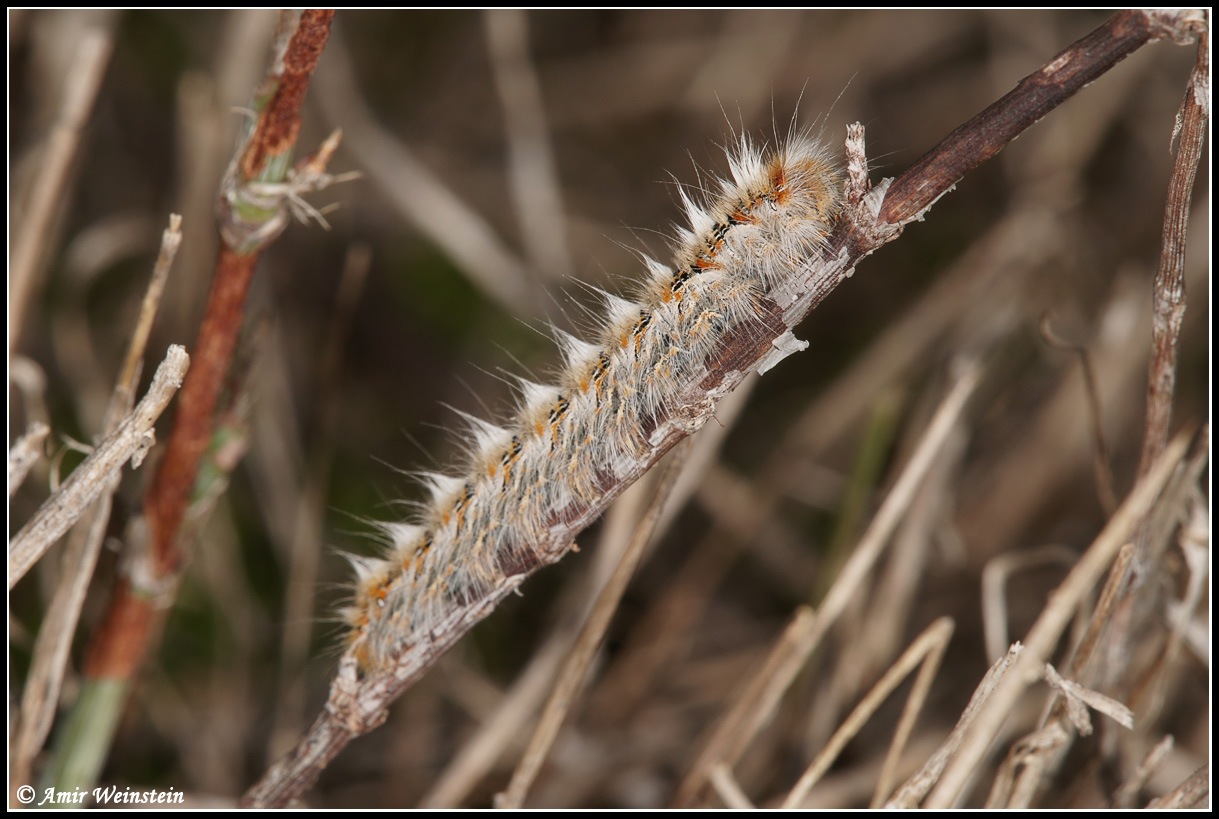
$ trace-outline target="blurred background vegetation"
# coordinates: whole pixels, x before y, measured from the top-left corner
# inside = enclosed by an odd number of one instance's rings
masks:
[[[553,358],[543,323],[587,327],[585,281],[623,292],[639,272],[638,248],[662,258],[679,212],[674,181],[690,185],[725,168],[721,147],[739,130],[771,142],[793,118],[840,146],[848,122],[865,124],[873,181],[902,172],[937,141],[1106,18],[1094,12],[528,12],[526,52],[494,51],[483,13],[341,12],[309,93],[301,146],[315,146],[334,127],[346,133],[331,170],[361,170],[363,178],[309,197],[328,210],[329,231],[295,223],[263,258],[252,298],[245,371],[233,391],[249,399],[243,422],[248,452],[202,534],[176,606],[125,715],[104,780],[227,799],[237,796],[310,721],[323,697],[338,642],[333,613],[349,574],[342,553],[374,550],[366,521],[403,517],[398,499],[419,496],[402,470],[445,467],[458,451],[449,405],[482,415],[502,415],[513,398],[499,371],[545,373]],[[701,737],[800,601],[816,599],[924,423],[949,360],[964,350],[985,350],[988,378],[934,511],[901,618],[874,624],[898,648],[939,615],[955,616],[958,630],[920,731],[941,737],[987,666],[979,619],[979,572],[993,556],[1052,544],[1078,553],[1106,520],[1092,471],[1091,425],[1077,356],[1047,343],[1037,328],[1046,312],[1058,337],[1089,348],[1103,400],[1103,423],[1119,499],[1132,485],[1141,439],[1151,295],[1171,160],[1169,140],[1195,50],[1161,42],[1141,49],[966,179],[898,240],[867,260],[797,332],[812,347],[765,376],[727,438],[720,463],[636,577],[610,636],[603,663],[532,798],[539,807],[662,805],[699,750]],[[265,72],[274,12],[9,12],[10,228],[15,229],[83,29],[103,27],[114,46],[15,352],[42,369],[45,391],[9,390],[9,441],[45,410],[56,442],[95,435],[168,214],[184,214],[186,235],[149,348],[149,372],[169,343],[193,343],[216,250],[210,211],[251,91]],[[572,611],[562,591],[588,571],[589,547],[533,579],[398,703],[388,725],[350,746],[308,798],[317,806],[414,806],[518,674],[549,627]],[[621,707],[599,685],[645,636],[636,633],[714,531],[734,543],[728,576],[704,584],[650,687]],[[803,715],[776,729],[738,775],[760,802],[784,790],[858,693],[817,694],[836,674],[831,650],[807,674]],[[1194,196],[1187,274],[1190,289],[1174,418],[1182,426],[1208,417],[1209,167],[1204,164]],[[456,254],[471,243],[450,220],[426,230],[411,213],[439,208],[437,194],[401,169],[425,168],[521,271],[519,295],[497,299],[470,268],[497,276],[493,253]],[[1177,771],[1203,764],[1208,744],[1206,666],[1194,660],[1159,728],[1178,734]],[[10,703],[19,690],[56,561],[47,559],[10,598]],[[523,166],[508,135],[513,126],[531,134],[559,184],[529,180],[556,208],[520,206],[510,180]],[[726,487],[783,495],[778,515],[742,542],[725,522]],[[1052,563],[1012,581],[1010,635],[1021,635],[1067,567]],[[826,783],[847,807],[867,804],[848,777],[883,751],[887,730],[862,737]],[[543,107],[507,101],[498,86],[527,52]],[[48,492],[45,466],[10,502],[10,534],[28,519]],[[145,469],[124,481],[112,526],[116,544],[139,507]],[[115,553],[105,554],[82,619],[82,645],[115,574]],[[342,270],[366,270],[346,329],[334,332]],[[488,805],[519,750],[477,783],[465,804]],[[1095,786],[1060,781],[1043,805],[1084,805]],[[892,353],[862,354],[913,315]],[[817,426],[789,451],[790,427],[811,414]],[[853,377],[867,386],[850,400],[826,389]],[[788,466],[776,481],[754,479],[776,456]],[[863,519],[844,519],[843,498],[856,491]],[[835,645],[859,640],[845,628]]]

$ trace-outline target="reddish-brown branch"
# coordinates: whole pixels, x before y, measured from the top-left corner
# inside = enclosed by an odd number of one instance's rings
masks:
[[[903,224],[915,218],[972,170],[996,154],[1017,136],[1071,96],[1148,42],[1165,34],[1157,20],[1142,11],[1123,11],[1114,15],[1102,25],[1064,50],[1040,69],[1021,80],[1013,90],[951,133],[893,183],[885,199],[879,219],[890,224]]]
[[[214,427],[213,415],[242,326],[243,308],[258,255],[244,256],[222,248],[217,264],[216,277],[193,353],[192,366],[179,393],[177,412],[160,470],[145,496],[145,511],[149,526],[149,588],[136,588],[131,578],[122,578],[115,587],[107,611],[89,646],[85,673],[92,678],[127,679],[137,671],[154,632],[158,598],[183,561],[176,537],[187,512],[201,459],[208,448]]]
[[[190,501],[200,461],[210,442],[214,427],[214,411],[230,365],[243,322],[244,304],[259,255],[242,255],[222,247],[217,263],[215,280],[193,352],[193,365],[180,393],[176,417],[158,476],[151,486],[145,500],[156,574],[162,577],[176,570],[181,558],[174,542]]]
[[[283,71],[278,80],[273,96],[261,113],[258,124],[244,154],[241,165],[243,181],[256,179],[269,158],[281,155],[294,148],[301,125],[301,108],[313,72],[328,39],[335,10],[304,10],[283,59]]]
[[[152,597],[140,594],[133,590],[128,579],[124,578],[119,580],[104,619],[96,632],[87,652],[83,672],[90,679],[131,679],[139,668],[156,621],[156,607]]]
[[[107,612],[88,649],[87,673],[92,677],[128,678],[136,672],[154,636],[157,614],[172,597],[173,582],[183,562],[180,532],[189,508],[202,461],[215,431],[215,412],[243,325],[244,305],[261,249],[277,234],[268,232],[260,243],[236,243],[231,237],[250,235],[225,224],[234,214],[228,204],[229,186],[251,181],[268,159],[291,149],[300,128],[300,110],[304,92],[329,32],[333,11],[304,11],[283,57],[281,74],[268,79],[278,89],[260,117],[245,153],[243,166],[254,170],[245,179],[226,178],[218,211],[223,244],[218,256],[212,288],[192,354],[192,366],[181,390],[176,416],[160,467],[144,499],[149,539],[148,564],[116,584]],[[270,213],[265,220],[285,221],[281,214]],[[257,230],[248,220],[244,227]]]

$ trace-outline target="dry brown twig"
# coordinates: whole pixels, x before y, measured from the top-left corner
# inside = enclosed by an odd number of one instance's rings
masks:
[[[10,498],[20,486],[31,468],[42,456],[42,447],[50,431],[49,427],[40,421],[32,422],[27,430],[10,448],[8,458],[8,494]]]
[[[173,345],[160,365],[145,397],[123,423],[104,439],[90,456],[76,468],[56,493],[49,498],[9,544],[9,589],[13,587],[45,552],[56,542],[87,509],[90,503],[110,485],[123,465],[129,461],[137,468],[154,442],[153,425],[178,389],[189,365],[189,358],[181,346]]]
[[[1187,231],[1193,188],[1208,127],[1211,100],[1210,73],[1209,22],[1206,11],[1182,12],[1177,18],[1175,39],[1182,44],[1198,38],[1196,62],[1188,82],[1173,134],[1178,145],[1165,208],[1159,264],[1153,285],[1153,329],[1143,445],[1139,466],[1140,476],[1147,473],[1168,442],[1177,374],[1179,340],[1186,304],[1184,267]],[[1136,548],[1130,572],[1121,579],[1124,587],[1101,671],[1104,683],[1113,684],[1121,668],[1126,670],[1134,636],[1154,608],[1154,597],[1144,593],[1158,559],[1150,527],[1144,527],[1135,542]]]
[[[561,615],[553,619],[559,624],[539,650],[490,718],[453,758],[420,801],[420,807],[442,808],[458,806],[469,791],[487,772],[507,746],[525,731],[526,721],[533,718],[548,689],[554,689],[552,680],[576,638],[567,622],[585,622],[600,599],[601,591],[619,569],[621,557],[628,548],[637,524],[652,493],[652,480],[644,479],[627,490],[610,508],[593,552],[607,568],[600,572],[595,564],[588,569],[589,582],[574,584],[567,595],[573,604],[559,607]],[[754,378],[749,380],[722,402],[716,416],[718,424],[705,427],[691,440],[692,448],[661,512],[651,543],[660,537],[696,489],[702,475],[715,456],[726,435],[740,416],[752,387],[758,380]]]
[[[890,808],[909,809],[916,808],[930,791],[962,744],[978,717],[989,697],[1015,664],[1022,650],[1020,644],[1014,644],[1006,654],[995,661],[980,682],[949,736],[940,747],[930,755],[920,770],[911,776],[888,800],[885,807]]]
[[[108,490],[98,497],[69,540],[61,562],[64,570],[47,609],[47,615],[40,628],[22,697],[19,723],[13,753],[13,779],[19,782],[28,781],[33,759],[46,741],[57,705],[72,643],[89,584],[93,576],[110,516],[113,492],[118,482],[112,481]],[[171,214],[168,227],[163,233],[160,249],[103,423],[102,433],[111,433],[130,411],[150,332],[170,270],[182,240],[181,218]]]
[[[1169,601],[1167,614],[1170,620],[1171,630],[1163,654],[1162,666],[1170,668],[1174,665],[1187,638],[1187,633],[1199,607],[1205,598],[1210,577],[1210,521],[1209,510],[1205,501],[1195,495],[1190,502],[1193,507],[1179,540],[1188,576],[1180,601]],[[1147,711],[1151,715],[1157,715],[1165,705],[1168,675],[1163,673],[1158,680]]]
[[[967,173],[1064,100],[1144,44],[1160,38],[1182,36],[1182,19],[1123,11],[1066,50],[1005,97],[960,128],[894,183],[867,190],[861,183],[867,177],[861,127],[853,129],[847,145],[848,168],[854,184],[847,194],[848,210],[831,236],[826,258],[810,264],[806,277],[781,299],[790,302],[761,332],[768,341],[784,337],[795,323],[815,307],[866,256],[901,233],[902,226],[921,217],[931,205]],[[433,642],[408,647],[392,670],[360,679],[354,657],[343,658],[326,708],[292,754],[274,765],[244,799],[246,805],[267,806],[284,805],[311,785],[322,768],[354,737],[383,722],[388,704],[471,626],[488,613],[530,573],[564,555],[574,533],[586,526],[623,487],[617,486],[572,524],[554,528],[552,541],[535,546],[539,555],[536,564],[505,580],[462,610],[455,610],[436,630]],[[707,394],[695,397],[699,402],[718,398],[737,385],[767,352],[769,348],[740,351],[717,367]],[[669,418],[656,438],[660,443],[623,479],[623,486],[640,475],[684,435],[683,425]],[[705,772],[696,779],[705,783]]]
[[[1172,750],[1174,745],[1174,738],[1170,735],[1165,736],[1150,749],[1130,776],[1115,793],[1114,806],[1120,808],[1132,808],[1139,793]]]
[[[419,803],[419,808],[432,809],[457,807],[470,791],[495,763],[506,747],[519,740],[527,729],[528,720],[533,718],[547,691],[552,689],[555,675],[570,650],[572,635],[566,630],[558,630],[534,654],[529,665],[501,700],[493,715],[480,726],[476,734],[468,740],[432,784]]]
[[[1146,807],[1150,809],[1189,809],[1201,806],[1209,795],[1210,771],[1210,766],[1206,765],[1196,771],[1172,791],[1159,798],[1152,800]]]

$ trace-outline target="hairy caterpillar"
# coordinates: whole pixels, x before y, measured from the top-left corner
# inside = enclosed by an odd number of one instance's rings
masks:
[[[689,227],[678,230],[672,267],[644,257],[646,275],[631,300],[603,292],[606,314],[602,329],[592,343],[555,330],[565,363],[556,386],[544,386],[521,380],[517,416],[501,427],[466,415],[472,447],[464,476],[425,475],[431,498],[413,523],[382,526],[392,547],[383,560],[353,559],[358,577],[354,601],[346,611],[351,647],[365,672],[383,669],[454,607],[478,599],[503,578],[522,574],[539,564],[538,545],[552,539],[552,531],[600,512],[613,496],[610,490],[638,477],[638,468],[661,443],[657,437],[661,422],[678,420],[690,432],[710,418],[716,396],[704,380],[712,364],[744,336],[774,347],[759,369],[804,346],[787,332],[775,339],[778,292],[820,251],[839,211],[841,180],[826,150],[808,135],[793,135],[769,153],[744,136],[728,152],[730,179],[714,179],[695,197],[680,189]]]

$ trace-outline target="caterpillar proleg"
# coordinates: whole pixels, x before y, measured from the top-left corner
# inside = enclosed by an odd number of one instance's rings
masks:
[[[555,331],[564,362],[557,382],[549,387],[522,380],[516,416],[500,426],[466,415],[471,446],[464,475],[426,475],[430,500],[411,523],[382,527],[391,547],[383,559],[354,561],[358,577],[353,604],[346,610],[352,648],[364,671],[377,672],[433,628],[453,608],[480,598],[505,578],[526,573],[543,561],[540,547],[577,521],[591,521],[622,487],[638,477],[666,442],[666,431],[675,423],[689,433],[711,418],[721,385],[711,376],[744,339],[760,372],[805,345],[794,338],[781,319],[791,301],[792,281],[821,253],[840,208],[842,179],[828,151],[809,135],[797,133],[769,150],[743,135],[728,150],[729,176],[705,182],[695,194],[679,188],[687,225],[677,231],[670,265],[644,257],[645,274],[630,298],[603,293],[604,319],[591,341]]]

